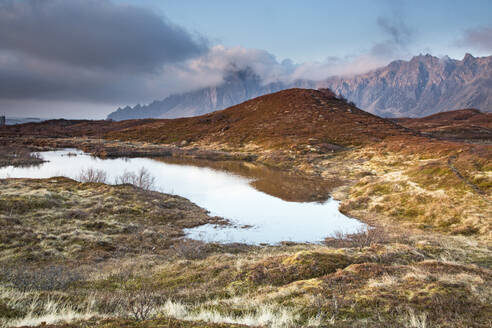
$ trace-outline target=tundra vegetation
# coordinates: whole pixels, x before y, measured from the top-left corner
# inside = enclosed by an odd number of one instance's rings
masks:
[[[28,166],[40,164],[44,162],[36,152],[31,152],[28,148],[16,146],[17,147],[7,146],[3,145],[0,149],[0,167],[11,166],[9,165],[22,166]]]
[[[16,127],[19,131],[8,130],[1,140],[4,144],[25,143],[33,150],[75,146],[100,155],[114,156],[123,152],[134,155],[167,153],[176,156],[245,159],[304,174],[311,179],[327,180],[338,179],[331,195],[341,200],[341,211],[370,224],[371,228],[349,235],[338,233],[319,244],[248,245],[203,243],[185,238],[182,229],[220,220],[181,197],[143,190],[146,184],[138,185],[138,173],[120,179],[121,184],[110,186],[97,181],[83,183],[65,178],[0,180],[0,315],[3,326],[97,327],[465,327],[490,327],[492,323],[492,171],[490,146],[481,139],[479,143],[435,139],[367,114],[340,100],[320,93],[288,90],[276,98],[262,97],[238,106],[235,111],[223,111],[196,118],[173,121],[147,120],[140,125],[135,121],[113,123],[99,122],[100,132],[87,138],[77,132],[77,124],[86,130],[88,123],[52,123],[53,135],[38,135],[50,131],[37,124]],[[271,108],[280,110],[283,119],[276,121],[267,116],[255,123],[245,113],[257,111],[266,116]],[[247,132],[255,124],[259,126],[255,134]],[[20,131],[25,135],[14,140],[11,136]],[[234,127],[243,118],[248,125]]]
[[[7,179],[1,181],[0,211],[1,229],[1,311],[3,326],[35,326],[43,324],[55,325],[107,327],[132,326],[186,327],[190,326],[231,327],[242,325],[267,327],[326,326],[342,327],[392,325],[396,327],[467,326],[486,327],[490,324],[492,279],[490,248],[469,236],[428,233],[420,230],[411,234],[383,226],[360,231],[351,235],[337,234],[321,245],[285,244],[274,246],[261,246],[208,244],[183,238],[183,229],[212,221],[204,210],[179,197],[146,191],[128,184],[111,186],[100,183],[82,183],[66,178],[52,178],[43,180]]]

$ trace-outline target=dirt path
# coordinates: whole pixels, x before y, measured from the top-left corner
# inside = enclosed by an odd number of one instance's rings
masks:
[[[492,203],[490,200],[485,197],[486,194],[476,185],[463,176],[459,171],[454,165],[453,162],[456,158],[454,155],[448,158],[448,165],[453,172],[454,172],[456,176],[477,193],[482,196],[483,199],[489,203]]]

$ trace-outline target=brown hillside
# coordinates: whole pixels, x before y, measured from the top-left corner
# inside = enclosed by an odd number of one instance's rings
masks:
[[[139,120],[130,120],[118,122],[114,122],[105,120],[70,120],[60,119],[58,120],[50,120],[41,122],[20,124],[10,126],[0,129],[0,136],[24,136],[53,137],[57,138],[66,137],[81,137],[86,136],[97,137],[101,137],[105,134],[111,131],[119,130],[145,124],[156,121],[151,119]]]
[[[394,121],[408,128],[438,137],[450,139],[473,140],[492,140],[492,113],[484,113],[476,109],[463,109],[453,111],[443,112],[421,118],[400,118],[394,119]]]
[[[107,138],[126,140],[135,140],[158,143],[195,142],[202,144],[211,143],[221,143],[237,146],[252,144],[273,148],[309,144],[328,149],[336,149],[342,146],[361,145],[380,141],[387,137],[413,133],[395,123],[363,111],[344,101],[336,98],[330,90],[290,89],[252,99],[227,109],[196,117],[167,120],[158,120],[150,123],[106,133]]]

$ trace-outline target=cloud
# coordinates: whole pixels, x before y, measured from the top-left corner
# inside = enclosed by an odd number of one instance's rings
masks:
[[[351,75],[365,72],[387,64],[387,59],[378,58],[370,55],[356,55],[341,57],[328,57],[322,61],[311,61],[300,63],[295,63],[289,59],[279,60],[272,54],[265,50],[240,47],[227,48],[222,45],[216,45],[206,54],[188,61],[179,65],[173,65],[168,67],[165,75],[175,76],[174,87],[179,86],[180,84],[209,86],[221,83],[229,71],[242,70],[250,68],[261,77],[262,83],[281,82],[290,83],[300,79],[321,80],[333,75]],[[164,80],[159,83],[166,83]]]
[[[379,17],[377,20],[377,24],[386,35],[387,39],[381,42],[374,44],[369,53],[374,56],[387,57],[395,56],[395,55],[406,51],[413,38],[413,32],[406,24],[401,16],[396,15],[391,18],[385,17]]]
[[[366,54],[359,55],[354,55],[342,57],[330,57],[321,62],[309,62],[303,63],[297,66],[292,76],[292,80],[306,78],[316,80],[321,80],[334,75],[341,76],[349,76],[367,72],[374,69],[381,67],[387,64],[389,60]]]
[[[377,21],[378,25],[392,38],[390,40],[396,44],[405,45],[409,43],[412,37],[412,33],[410,29],[404,22],[401,18],[395,20],[391,20],[386,17],[379,17]]]
[[[17,110],[28,113],[31,107],[33,115],[40,110],[47,112],[51,107],[60,112],[66,106],[65,115],[73,117],[71,110],[82,107],[68,104],[83,103],[106,110],[109,104],[115,107],[128,104],[147,103],[174,93],[185,92],[222,83],[228,72],[250,68],[261,77],[263,83],[280,81],[289,83],[299,79],[321,80],[333,75],[357,74],[379,67],[387,63],[389,51],[395,47],[404,47],[411,37],[409,30],[402,22],[381,18],[378,23],[388,36],[388,40],[370,53],[341,57],[328,57],[324,60],[296,63],[289,59],[279,60],[266,50],[240,47],[211,46],[205,37],[194,34],[145,8],[102,0],[0,0],[0,110],[15,116]],[[390,50],[380,50],[387,45]],[[40,105],[32,107],[37,101]]]
[[[175,74],[187,76],[191,78],[196,75],[196,79],[209,81],[209,85],[219,83],[228,72],[250,68],[263,79],[264,83],[285,79],[292,71],[293,64],[289,60],[279,63],[274,55],[265,50],[257,49],[251,49],[237,46],[228,48],[222,45],[216,45],[210,49],[210,51],[204,55],[190,60],[183,65],[177,65],[172,68]]]
[[[206,49],[206,42],[201,38],[194,38],[189,32],[146,9],[127,5],[117,5],[107,0],[25,0],[21,1],[7,0],[0,0],[0,49],[23,54],[50,61],[86,68],[115,69],[133,71],[152,71],[164,64],[177,62],[203,53]]]
[[[463,35],[461,39],[457,41],[457,46],[471,47],[478,50],[482,51],[486,51],[488,52],[492,51],[492,26],[483,26],[479,27],[465,30]]]
[[[1,110],[16,115],[13,108],[26,110],[35,100],[50,103],[57,102],[61,104],[79,102],[94,104],[121,104],[148,101],[161,95],[166,84],[160,86],[155,83],[166,79],[168,86],[172,84],[172,76],[163,76],[168,65],[177,65],[208,53],[209,43],[204,37],[193,34],[150,11],[140,7],[113,3],[107,0],[0,0],[0,96]],[[25,105],[9,106],[13,100],[20,101]]]
[[[221,45],[216,45],[203,55],[180,62],[162,66],[158,73],[128,74],[124,72],[93,69],[48,61],[28,56],[4,52],[0,57],[0,99],[27,99],[111,103],[119,106],[128,104],[145,103],[158,99],[162,99],[169,95],[215,85],[222,83],[228,72],[250,68],[261,77],[262,83],[281,81],[287,83],[300,79],[320,80],[332,75],[343,75],[360,73],[384,65],[386,62],[375,57],[369,56],[328,57],[327,60],[296,63],[288,59],[280,61],[272,54],[264,50],[239,47],[228,48]]]

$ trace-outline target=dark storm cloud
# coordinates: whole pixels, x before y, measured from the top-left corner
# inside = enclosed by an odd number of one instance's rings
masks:
[[[0,49],[18,52],[39,58],[88,68],[121,69],[133,71],[150,71],[159,67],[163,64],[177,62],[203,53],[207,48],[204,40],[197,40],[184,29],[169,22],[146,9],[127,5],[117,5],[105,0],[0,0]]]
[[[191,33],[146,9],[135,6],[117,4],[107,0],[0,0],[0,111],[16,116],[8,105],[15,101],[32,103],[30,100],[70,102],[75,101],[93,103],[131,103],[148,101],[159,97],[173,87],[173,77],[166,73],[170,67],[177,66],[204,55],[209,51],[207,39]]]
[[[471,47],[478,50],[487,51],[492,51],[492,27],[488,26],[480,27],[466,30],[461,40],[457,41],[459,46]]]
[[[27,57],[23,55],[8,55],[2,54],[0,58],[0,99],[58,99],[107,101],[118,99],[138,92],[137,88],[132,91],[128,82],[135,82],[135,77],[128,76],[111,72],[94,70],[54,64]]]

